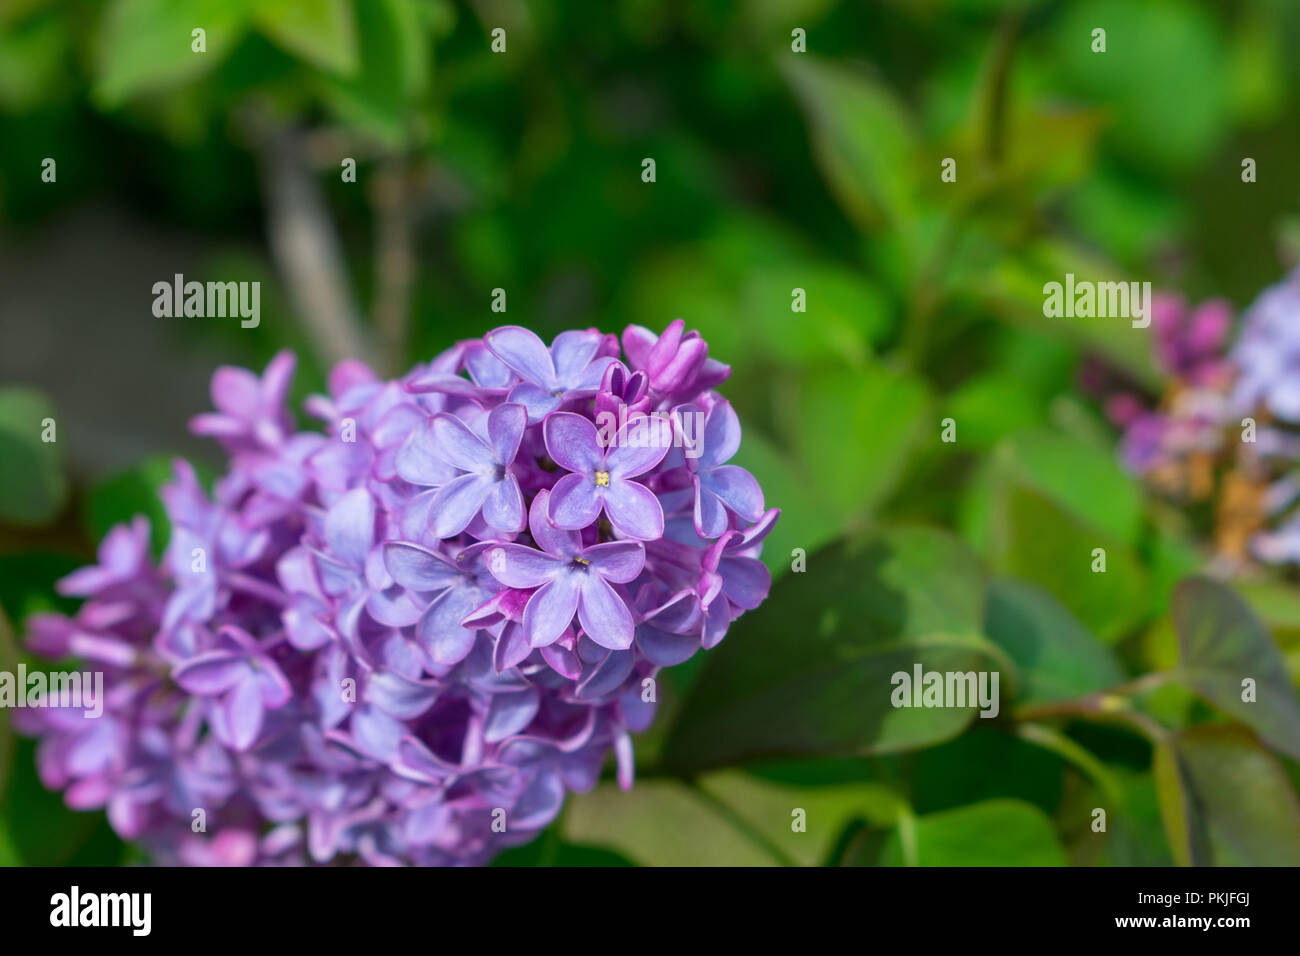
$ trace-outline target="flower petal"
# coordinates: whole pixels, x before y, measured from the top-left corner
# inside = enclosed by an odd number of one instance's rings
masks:
[[[507,533],[516,533],[524,530],[526,523],[523,497],[516,477],[508,472],[504,479],[493,484],[483,504],[482,512],[484,520],[494,529]]]
[[[462,626],[461,622],[475,607],[474,589],[464,584],[447,590],[433,601],[417,625],[417,640],[436,664],[446,666],[458,663],[468,655],[473,646],[478,630]]]
[[[630,612],[623,600],[599,574],[581,574],[581,594],[578,606],[578,616],[583,629],[591,640],[603,647],[615,650],[624,650],[631,646],[634,634],[634,623]]]
[[[250,748],[260,733],[264,719],[264,708],[261,691],[256,680],[243,680],[233,687],[222,700],[215,714],[217,718],[215,728],[236,751],[244,751]]]
[[[518,544],[506,543],[490,547],[483,555],[489,573],[497,580],[510,588],[534,588],[547,583],[563,570],[564,563],[561,559],[541,551]]]
[[[731,603],[744,610],[754,610],[767,598],[771,585],[771,575],[765,565],[757,559],[745,557],[726,557],[718,564],[723,583],[722,590]]]
[[[389,573],[398,584],[413,591],[438,591],[454,585],[461,579],[463,572],[455,563],[441,554],[415,545],[398,542],[386,542],[383,547],[384,564]]]
[[[423,487],[438,487],[456,476],[456,469],[440,457],[436,450],[430,421],[414,430],[399,449],[395,461],[396,474],[409,483]]]
[[[484,740],[488,743],[497,743],[523,730],[533,719],[539,710],[540,695],[536,687],[528,687],[520,691],[494,694],[489,703],[484,723]]]
[[[599,661],[586,667],[576,689],[576,696],[583,700],[594,700],[618,688],[632,672],[635,661],[635,655],[631,650],[623,651],[611,650]]]
[[[699,479],[704,488],[712,492],[735,513],[747,521],[754,522],[764,515],[764,499],[761,487],[755,478],[745,469],[735,465],[723,465],[701,472]]]
[[[363,568],[375,535],[375,503],[369,491],[364,488],[356,488],[340,497],[328,510],[325,517],[324,538],[332,555],[354,569]]]
[[[597,486],[590,475],[570,473],[562,477],[556,484],[549,495],[546,520],[558,529],[573,531],[585,528],[594,522],[599,515],[603,501],[602,489]]]
[[[526,382],[513,387],[508,396],[508,402],[522,405],[526,410],[528,424],[537,424],[562,404],[562,398],[542,387]]]
[[[605,457],[595,425],[585,417],[571,412],[556,412],[547,416],[543,425],[543,434],[548,454],[557,464],[569,471],[588,476],[599,468]]]
[[[558,334],[552,344],[550,352],[555,370],[556,382],[568,386],[574,384],[596,355],[603,337],[601,333],[593,330],[571,330]]]
[[[491,447],[497,464],[508,465],[514,461],[527,423],[527,412],[523,405],[509,403],[498,406],[488,414],[487,429]]]
[[[392,670],[376,669],[368,678],[365,690],[365,700],[392,717],[407,720],[418,716],[428,710],[436,700],[440,689],[436,683],[412,680]]]
[[[664,514],[658,499],[650,490],[640,483],[623,479],[613,479],[604,496],[605,512],[615,530],[621,535],[642,540],[654,540],[662,537],[664,530]]]
[[[720,465],[730,460],[738,451],[741,440],[741,427],[737,416],[730,403],[724,400],[720,402],[711,409],[706,420],[703,450],[699,460],[700,467],[705,468]]]
[[[249,676],[250,668],[246,657],[234,655],[226,651],[213,651],[198,656],[180,665],[173,673],[173,679],[188,693],[208,696],[220,694],[229,690]]]
[[[491,469],[494,463],[493,451],[458,417],[448,414],[438,414],[431,420],[430,429],[434,453],[450,464],[465,471],[476,472]]]
[[[636,629],[636,643],[638,648],[651,663],[659,667],[673,666],[689,659],[700,647],[699,635],[670,633],[649,625],[644,624]]]
[[[483,339],[493,354],[523,379],[544,388],[549,388],[556,384],[555,368],[550,354],[542,340],[529,330],[518,326],[505,326],[489,332]]]
[[[455,536],[465,529],[479,512],[493,487],[495,481],[489,476],[471,473],[462,475],[444,485],[439,489],[430,506],[431,530],[435,537],[443,539]]]
[[[628,583],[638,575],[644,566],[645,554],[644,546],[640,542],[628,541],[616,541],[594,545],[583,550],[582,557],[589,561],[592,569],[607,580],[619,583]]]
[[[608,451],[605,459],[607,468],[611,475],[624,478],[632,478],[650,471],[662,461],[672,446],[673,437],[671,422],[661,416],[636,416],[629,421],[624,433],[616,437],[620,443]]]
[[[531,647],[541,647],[551,644],[562,635],[571,622],[579,604],[580,573],[568,572],[560,575],[540,588],[529,600],[524,612],[523,626]]]
[[[722,502],[714,493],[703,486],[700,477],[696,476],[692,480],[695,489],[693,519],[695,531],[703,538],[718,538],[728,530],[729,524],[726,510]]]
[[[534,541],[542,550],[555,557],[569,559],[578,555],[582,548],[581,536],[577,531],[560,529],[551,520],[549,516],[551,491],[542,490],[537,493],[530,507],[529,520],[529,529]]]

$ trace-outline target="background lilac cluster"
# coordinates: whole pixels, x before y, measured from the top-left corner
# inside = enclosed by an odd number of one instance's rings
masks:
[[[776,517],[749,472],[728,463],[742,437],[735,412],[713,389],[730,373],[678,319],[661,335],[630,325],[619,339],[593,330],[564,332],[548,347],[526,328],[504,327],[453,348],[395,381],[383,381],[359,362],[343,362],[329,376],[329,394],[307,400],[327,434],[296,431],[285,404],[295,358],[280,353],[261,375],[223,367],[212,378],[213,413],[197,416],[191,428],[223,443],[232,465],[209,496],[184,461],[162,494],[173,532],[161,569],[149,560],[147,520],[116,527],[101,544],[98,563],[62,580],[61,592],[87,598],[75,617],[45,614],[29,618],[29,646],[48,658],[74,657],[105,673],[105,712],[98,720],[71,709],[23,710],[22,729],[39,736],[39,773],[77,809],[106,808],[114,829],[164,863],[478,863],[533,836],[556,816],[568,791],[592,788],[612,748],[621,785],[633,783],[632,732],[645,728],[654,716],[653,674],[721,641],[733,619],[764,601],[771,581],[757,554]]]
[[[1158,296],[1152,309],[1157,361],[1166,378],[1163,395],[1155,397],[1093,364],[1085,373],[1085,386],[1105,397],[1107,415],[1124,430],[1120,452],[1127,468],[1164,490],[1193,501],[1216,497],[1219,549],[1236,558],[1234,541],[1240,537],[1250,557],[1271,564],[1300,564],[1300,373],[1300,272],[1298,268],[1282,281],[1264,290],[1244,313],[1234,336],[1234,315],[1228,302],[1216,299],[1191,308],[1178,296]]]

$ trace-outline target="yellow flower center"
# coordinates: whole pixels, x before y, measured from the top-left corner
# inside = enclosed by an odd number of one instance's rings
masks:
[[[595,485],[601,487],[608,487],[610,484],[610,476],[608,472],[604,471],[595,471]]]

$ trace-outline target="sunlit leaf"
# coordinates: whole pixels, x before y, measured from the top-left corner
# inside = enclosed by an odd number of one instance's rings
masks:
[[[114,0],[106,12],[101,38],[100,65],[95,94],[104,105],[112,107],[139,93],[161,90],[192,79],[216,67],[231,50],[246,28],[250,19],[251,5],[243,0]],[[195,28],[205,30],[205,52],[194,52],[192,32]]]
[[[694,771],[759,757],[804,754],[880,754],[916,748],[952,737],[974,718],[975,708],[893,707],[891,675],[921,666],[924,671],[1002,671],[1001,681],[1011,683],[1014,677],[996,661],[997,649],[981,637],[985,581],[976,560],[958,541],[939,531],[911,527],[892,531],[857,544],[837,544],[811,557],[805,572],[788,574],[776,583],[767,604],[739,618],[722,644],[711,651],[671,733],[662,759],[673,768]]]
[[[963,807],[917,817],[915,823],[916,866],[1022,866],[1045,867],[1066,865],[1066,859],[1049,819],[1040,809],[1024,802],[1013,800],[989,800]],[[901,836],[896,831],[885,845],[881,859],[883,865],[902,865],[908,860]]]
[[[261,30],[288,50],[329,71],[350,75],[356,71],[359,61],[355,19],[351,0],[259,0],[255,13],[256,21]]]

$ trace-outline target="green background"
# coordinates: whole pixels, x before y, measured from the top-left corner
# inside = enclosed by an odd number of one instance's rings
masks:
[[[355,352],[393,373],[505,321],[555,332],[685,320],[735,372],[724,388],[746,427],[740,457],[784,514],[763,555],[777,580],[767,605],[743,617],[719,648],[663,674],[659,718],[637,741],[638,787],[576,795],[542,838],[500,860],[525,865],[639,864],[1060,865],[1300,863],[1300,589],[1280,572],[1227,586],[1191,577],[1207,560],[1188,517],[1153,499],[1118,466],[1113,433],[1075,385],[1079,359],[1094,353],[1156,387],[1148,336],[1122,321],[1043,318],[1041,284],[1065,276],[1133,279],[1243,307],[1300,254],[1300,8],[1289,2],[894,0],[611,0],[604,2],[365,0],[11,0],[0,8],[0,600],[0,659],[15,660],[26,614],[69,604],[53,595],[53,580],[88,560],[106,528],[138,511],[152,515],[157,549],[167,540],[154,493],[178,452],[215,472],[217,449],[184,433],[217,364],[260,366],[280,347],[300,352],[294,402],[321,388],[331,362]],[[114,864],[136,859],[98,813],[71,813],[34,778],[32,742],[15,739],[0,712],[0,862]],[[929,669],[998,669],[1002,713],[891,708],[888,675],[921,660]],[[262,323],[152,317],[152,284],[176,274],[262,282]],[[328,280],[298,267],[281,225],[311,221]],[[59,442],[41,444],[36,421],[57,418]],[[1259,682],[1258,703],[1240,703],[1241,677]],[[1257,160],[1258,182],[1241,182],[1242,158]],[[508,293],[506,316],[489,310],[495,288]],[[195,26],[205,27],[207,53],[190,51]],[[957,182],[940,181],[943,159],[956,159]],[[1106,573],[1090,570],[1095,547],[1107,549]],[[57,181],[41,181],[44,158],[57,160]],[[493,29],[505,29],[506,52],[490,51]],[[939,441],[945,418],[956,421],[956,442]],[[806,30],[806,54],[792,51],[793,29]],[[1106,29],[1106,52],[1092,52],[1094,28]]]

